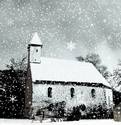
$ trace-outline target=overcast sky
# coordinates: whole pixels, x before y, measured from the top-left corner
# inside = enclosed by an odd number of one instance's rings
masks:
[[[17,58],[21,58],[21,56],[27,54],[27,46],[31,39],[34,32],[38,32],[39,35],[43,43],[43,56],[58,58],[69,59],[74,59],[78,56],[84,56],[88,53],[94,52],[99,54],[103,62],[111,71],[117,63],[119,58],[121,60],[121,0],[0,0],[0,69],[4,69],[6,64],[8,63],[11,57]],[[74,44],[75,48],[70,51],[67,46],[67,43],[71,43],[70,42]]]

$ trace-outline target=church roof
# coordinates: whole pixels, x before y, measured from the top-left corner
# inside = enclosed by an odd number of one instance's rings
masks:
[[[56,59],[51,58],[41,57],[41,62],[40,64],[36,63],[31,63],[30,65],[31,67],[32,79],[34,83],[36,80],[40,81],[44,80],[49,81],[56,81],[73,82],[79,82],[96,83],[101,83],[106,86],[110,87],[110,85],[105,79],[93,65],[93,64],[85,62],[73,61],[68,60]]]
[[[37,32],[36,31],[33,35],[32,40],[31,39],[30,44],[41,45],[42,45],[41,39],[40,38]]]

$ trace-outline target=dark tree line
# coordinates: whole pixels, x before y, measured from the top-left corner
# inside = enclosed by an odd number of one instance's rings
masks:
[[[14,62],[15,62],[13,58],[8,66],[7,64],[8,69],[4,70],[0,72],[0,89],[1,87],[0,95],[1,99],[0,100],[1,101],[0,106],[0,117],[7,118],[23,118],[24,116],[24,104],[25,100],[24,102],[25,96],[25,88],[26,72],[26,68],[24,68],[24,70],[20,68],[22,66],[24,61],[22,60],[20,64],[19,65],[20,67],[17,67]]]

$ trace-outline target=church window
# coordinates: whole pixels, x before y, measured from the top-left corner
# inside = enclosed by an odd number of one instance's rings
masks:
[[[48,97],[51,98],[52,98],[52,88],[50,86],[48,89]]]
[[[95,89],[93,89],[92,88],[91,93],[92,98],[95,98],[96,94]]]
[[[75,91],[74,88],[71,88],[70,90],[71,98],[75,97],[74,96]]]

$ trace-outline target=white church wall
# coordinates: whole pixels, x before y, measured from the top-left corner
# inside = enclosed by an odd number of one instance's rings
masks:
[[[66,107],[68,108],[82,104],[85,104],[87,106],[96,105],[105,103],[105,100],[104,89],[99,87],[92,87],[84,86],[80,86],[74,85],[76,86],[70,85],[62,85],[60,84],[56,85],[40,84],[33,84],[33,106],[40,106],[48,104],[44,102],[49,102],[51,103],[65,101],[66,103]],[[52,98],[49,98],[48,95],[48,88],[51,87],[52,87]],[[73,87],[75,89],[75,93],[73,98],[71,97],[70,90]],[[94,99],[91,95],[91,90],[94,89],[95,89],[96,93],[96,95]]]

